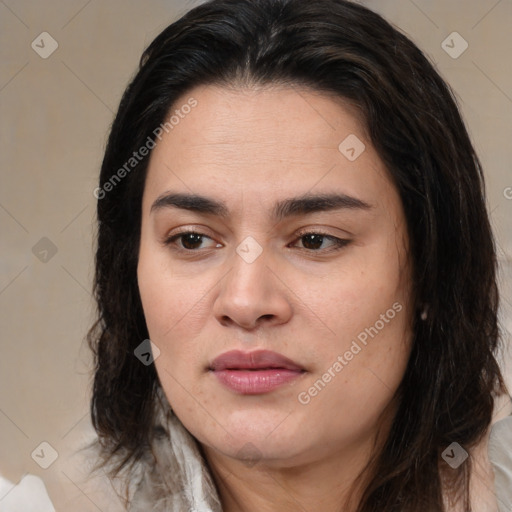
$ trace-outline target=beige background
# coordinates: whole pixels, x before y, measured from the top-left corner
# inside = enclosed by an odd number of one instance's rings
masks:
[[[93,195],[108,129],[124,87],[135,70],[142,50],[163,28],[195,3],[182,1],[89,0],[0,0],[0,156],[1,160],[0,217],[2,244],[0,287],[1,329],[0,387],[0,473],[16,482],[26,473],[38,475],[44,480],[57,510],[111,510],[94,502],[86,486],[75,477],[71,453],[91,432],[88,416],[90,373],[90,355],[83,339],[92,317],[91,287],[93,254],[92,241],[95,201]],[[501,315],[507,343],[512,336],[512,187],[512,75],[510,55],[512,48],[512,2],[508,0],[369,0],[360,2],[376,10],[408,34],[432,59],[456,92],[487,175],[489,207],[498,240],[502,273],[503,308]],[[51,444],[60,455],[55,463],[43,471],[30,456],[42,440]],[[58,50],[43,60],[30,45],[45,30],[58,42]],[[468,42],[468,49],[455,60],[440,45],[455,30]],[[512,389],[512,367],[510,353],[503,358],[508,382]],[[57,251],[53,256],[48,241],[39,242],[44,237],[49,239]]]

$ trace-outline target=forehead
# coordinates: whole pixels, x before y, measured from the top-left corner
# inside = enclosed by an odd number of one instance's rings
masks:
[[[200,86],[190,91],[175,102],[169,114],[175,116],[172,129],[164,133],[152,153],[147,177],[145,195],[154,198],[166,190],[177,187],[183,191],[220,197],[243,193],[252,197],[256,203],[262,205],[272,197],[302,194],[312,191],[326,192],[332,189],[367,200],[376,195],[381,202],[395,193],[383,164],[365,135],[364,128],[354,108],[339,99],[309,89],[294,87],[269,87],[257,89],[237,89],[214,86]],[[196,102],[194,108],[182,108],[192,101]]]

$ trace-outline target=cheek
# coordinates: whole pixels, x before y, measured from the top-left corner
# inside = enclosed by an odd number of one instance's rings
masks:
[[[195,389],[197,378],[201,375],[205,361],[201,344],[193,342],[201,335],[207,316],[207,303],[209,286],[204,276],[197,276],[192,272],[187,275],[176,274],[170,267],[167,256],[157,249],[145,246],[141,248],[137,273],[140,296],[150,339],[160,349],[160,355],[155,361],[156,371],[171,403],[181,402],[181,407],[187,408],[189,395],[181,393],[185,389],[195,395],[199,394],[201,389]]]
[[[316,336],[311,332],[309,337],[316,356],[314,383],[320,381],[316,387],[322,390],[312,401],[319,412],[337,404],[340,410],[355,410],[363,416],[368,413],[370,408],[378,412],[391,398],[402,378],[409,358],[412,335],[410,331],[410,305],[408,271],[400,266],[403,260],[395,244],[381,242],[372,250],[365,249],[354,253],[341,267],[312,292],[305,287],[301,291],[308,297],[304,300],[329,329],[327,336]],[[316,319],[309,329],[313,331],[320,322]],[[327,386],[323,386],[324,381],[328,381]],[[334,377],[328,374],[329,368]]]
[[[349,305],[342,303],[344,312],[331,324],[335,333],[327,345],[324,340],[314,342],[318,363],[311,378],[300,390],[300,400],[305,414],[312,418],[322,418],[326,421],[314,424],[322,432],[316,433],[327,443],[335,443],[341,431],[350,436],[358,437],[365,434],[365,430],[379,421],[379,417],[391,402],[402,379],[409,359],[412,335],[409,329],[408,313],[405,301],[400,301],[394,293],[383,294],[381,289],[374,295],[372,303],[368,292],[363,300],[354,301]]]
[[[169,263],[169,259],[161,249],[141,246],[137,271],[138,285],[147,326],[151,339],[156,342],[172,338],[182,322],[188,323],[192,320],[197,319],[197,311],[201,309],[201,298],[208,289],[203,279],[194,276],[193,272],[186,276],[176,274]]]
[[[363,330],[379,322],[378,327],[382,324],[381,316],[390,310],[389,316],[393,317],[390,322],[386,322],[386,331],[390,330],[389,325],[397,333],[406,327],[407,307],[409,303],[407,277],[400,267],[400,261],[396,251],[387,251],[380,247],[374,249],[363,248],[359,251],[355,251],[336,268],[320,280],[312,276],[309,281],[295,282],[295,290],[305,304],[315,313],[316,321],[314,327],[318,327],[322,322],[328,328],[331,336],[343,343]],[[398,315],[393,307],[397,301],[400,305],[401,311]]]

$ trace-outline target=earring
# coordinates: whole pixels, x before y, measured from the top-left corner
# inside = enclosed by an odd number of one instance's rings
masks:
[[[422,321],[425,321],[427,319],[428,315],[428,305],[425,305],[423,308],[423,309],[420,314],[420,317]]]

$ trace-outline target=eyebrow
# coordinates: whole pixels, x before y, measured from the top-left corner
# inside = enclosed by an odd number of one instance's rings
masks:
[[[271,214],[272,219],[278,221],[288,217],[338,209],[361,210],[368,210],[373,207],[363,200],[344,194],[306,194],[302,196],[281,200],[275,204]],[[151,207],[151,213],[167,208],[178,208],[203,214],[207,214],[225,218],[229,217],[229,210],[224,203],[211,198],[195,194],[177,193],[165,193],[154,201]]]

